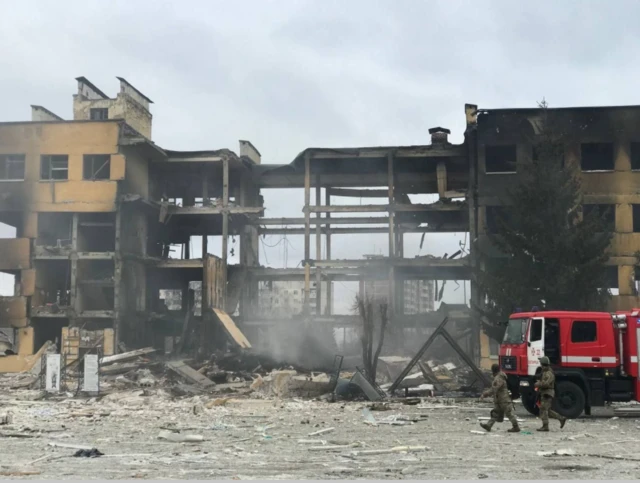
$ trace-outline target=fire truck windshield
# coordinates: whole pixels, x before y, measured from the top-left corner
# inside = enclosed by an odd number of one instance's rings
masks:
[[[510,319],[507,326],[504,337],[503,343],[508,344],[520,344],[524,342],[526,333],[528,319],[524,318],[517,318],[515,319]]]

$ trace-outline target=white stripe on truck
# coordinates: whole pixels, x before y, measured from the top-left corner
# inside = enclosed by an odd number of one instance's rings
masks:
[[[571,363],[594,364],[616,364],[617,362],[616,357],[602,357],[576,356],[562,356],[562,363]],[[594,358],[600,360],[593,360]]]

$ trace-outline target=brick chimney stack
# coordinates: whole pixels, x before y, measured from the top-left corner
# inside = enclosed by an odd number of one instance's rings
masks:
[[[432,145],[441,144],[448,144],[448,136],[451,132],[450,130],[445,128],[439,127],[435,127],[428,130],[431,137],[431,141]]]

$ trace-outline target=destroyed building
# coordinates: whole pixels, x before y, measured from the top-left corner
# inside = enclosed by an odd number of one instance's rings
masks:
[[[151,100],[121,77],[118,96],[111,98],[82,76],[73,99],[74,120],[64,120],[42,106],[32,106],[32,121],[0,123],[0,222],[15,228],[15,238],[0,239],[0,271],[15,275],[15,294],[0,298],[1,373],[26,369],[46,340],[53,341],[67,361],[99,346],[105,356],[125,347],[166,347],[168,338],[198,351],[212,350],[229,336],[256,342],[269,327],[282,323],[282,317],[270,317],[259,309],[259,283],[298,282],[302,298],[301,317],[290,323],[348,327],[358,325],[358,316],[333,314],[333,283],[384,280],[391,323],[408,328],[437,326],[445,314],[467,331],[462,347],[486,368],[497,353],[465,305],[444,305],[437,311],[412,313],[404,291],[407,281],[470,281],[475,249],[487,244],[485,233],[502,193],[518,175],[517,164],[533,155],[529,137],[535,130],[537,109],[479,110],[475,105],[465,105],[466,132],[462,144],[449,143],[449,129],[430,128],[431,142],[422,145],[345,148],[307,148],[290,163],[262,165],[260,152],[248,141],[240,141],[239,150],[171,151],[152,142]],[[557,109],[574,135],[566,148],[566,161],[580,168],[586,204],[612,205],[615,230],[611,264],[612,310],[639,306],[635,254],[640,248],[640,198],[635,189],[640,163],[640,139],[636,138],[640,107]],[[274,268],[260,265],[258,237],[269,234],[304,235],[304,255],[297,268]],[[405,234],[425,234],[427,251],[430,233],[469,232],[472,243],[466,251],[448,256],[404,257]],[[388,234],[388,251],[382,258],[333,260],[330,246],[346,234],[383,233]],[[297,188],[305,192],[300,218],[265,218],[261,190]],[[208,254],[208,238],[221,237],[221,257]],[[438,195],[433,203],[412,203],[408,195]],[[202,253],[192,253],[191,239],[202,238]],[[338,204],[344,198],[363,198],[359,205]],[[239,254],[239,264],[228,264],[231,248]],[[480,300],[481,295],[472,282],[471,297]]]
[[[304,313],[304,283],[299,281],[269,281],[260,283],[259,292],[259,312],[269,318],[289,318],[298,317]],[[316,293],[316,282],[311,282],[310,293],[309,308],[311,312],[315,312],[317,300]],[[321,313],[326,313],[327,298],[319,300],[323,304]],[[322,281],[321,293],[328,288],[327,283]]]

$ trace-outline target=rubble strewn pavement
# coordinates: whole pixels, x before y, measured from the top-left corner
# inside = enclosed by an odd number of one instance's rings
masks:
[[[326,397],[331,375],[276,365],[250,357],[221,356],[202,363],[183,358],[168,362],[156,354],[146,353],[122,358],[101,367],[112,371],[101,375],[99,396],[83,394],[74,388],[72,377],[61,393],[45,393],[31,374],[0,375],[0,476],[63,479],[90,478],[299,479],[375,478],[394,479],[474,479],[481,478],[540,479],[563,478],[600,479],[635,479],[640,467],[640,420],[635,417],[613,417],[613,408],[594,410],[595,416],[571,421],[562,431],[552,423],[551,433],[536,433],[541,422],[516,405],[522,433],[507,434],[508,424],[498,424],[490,434],[480,430],[479,423],[487,418],[492,405],[472,397],[449,397],[472,393],[473,376],[453,363],[426,362],[407,377],[410,398],[387,397],[373,403],[358,393],[349,401]],[[389,384],[407,363],[401,358],[386,360],[381,385]],[[342,371],[339,379],[347,384],[354,372]]]

